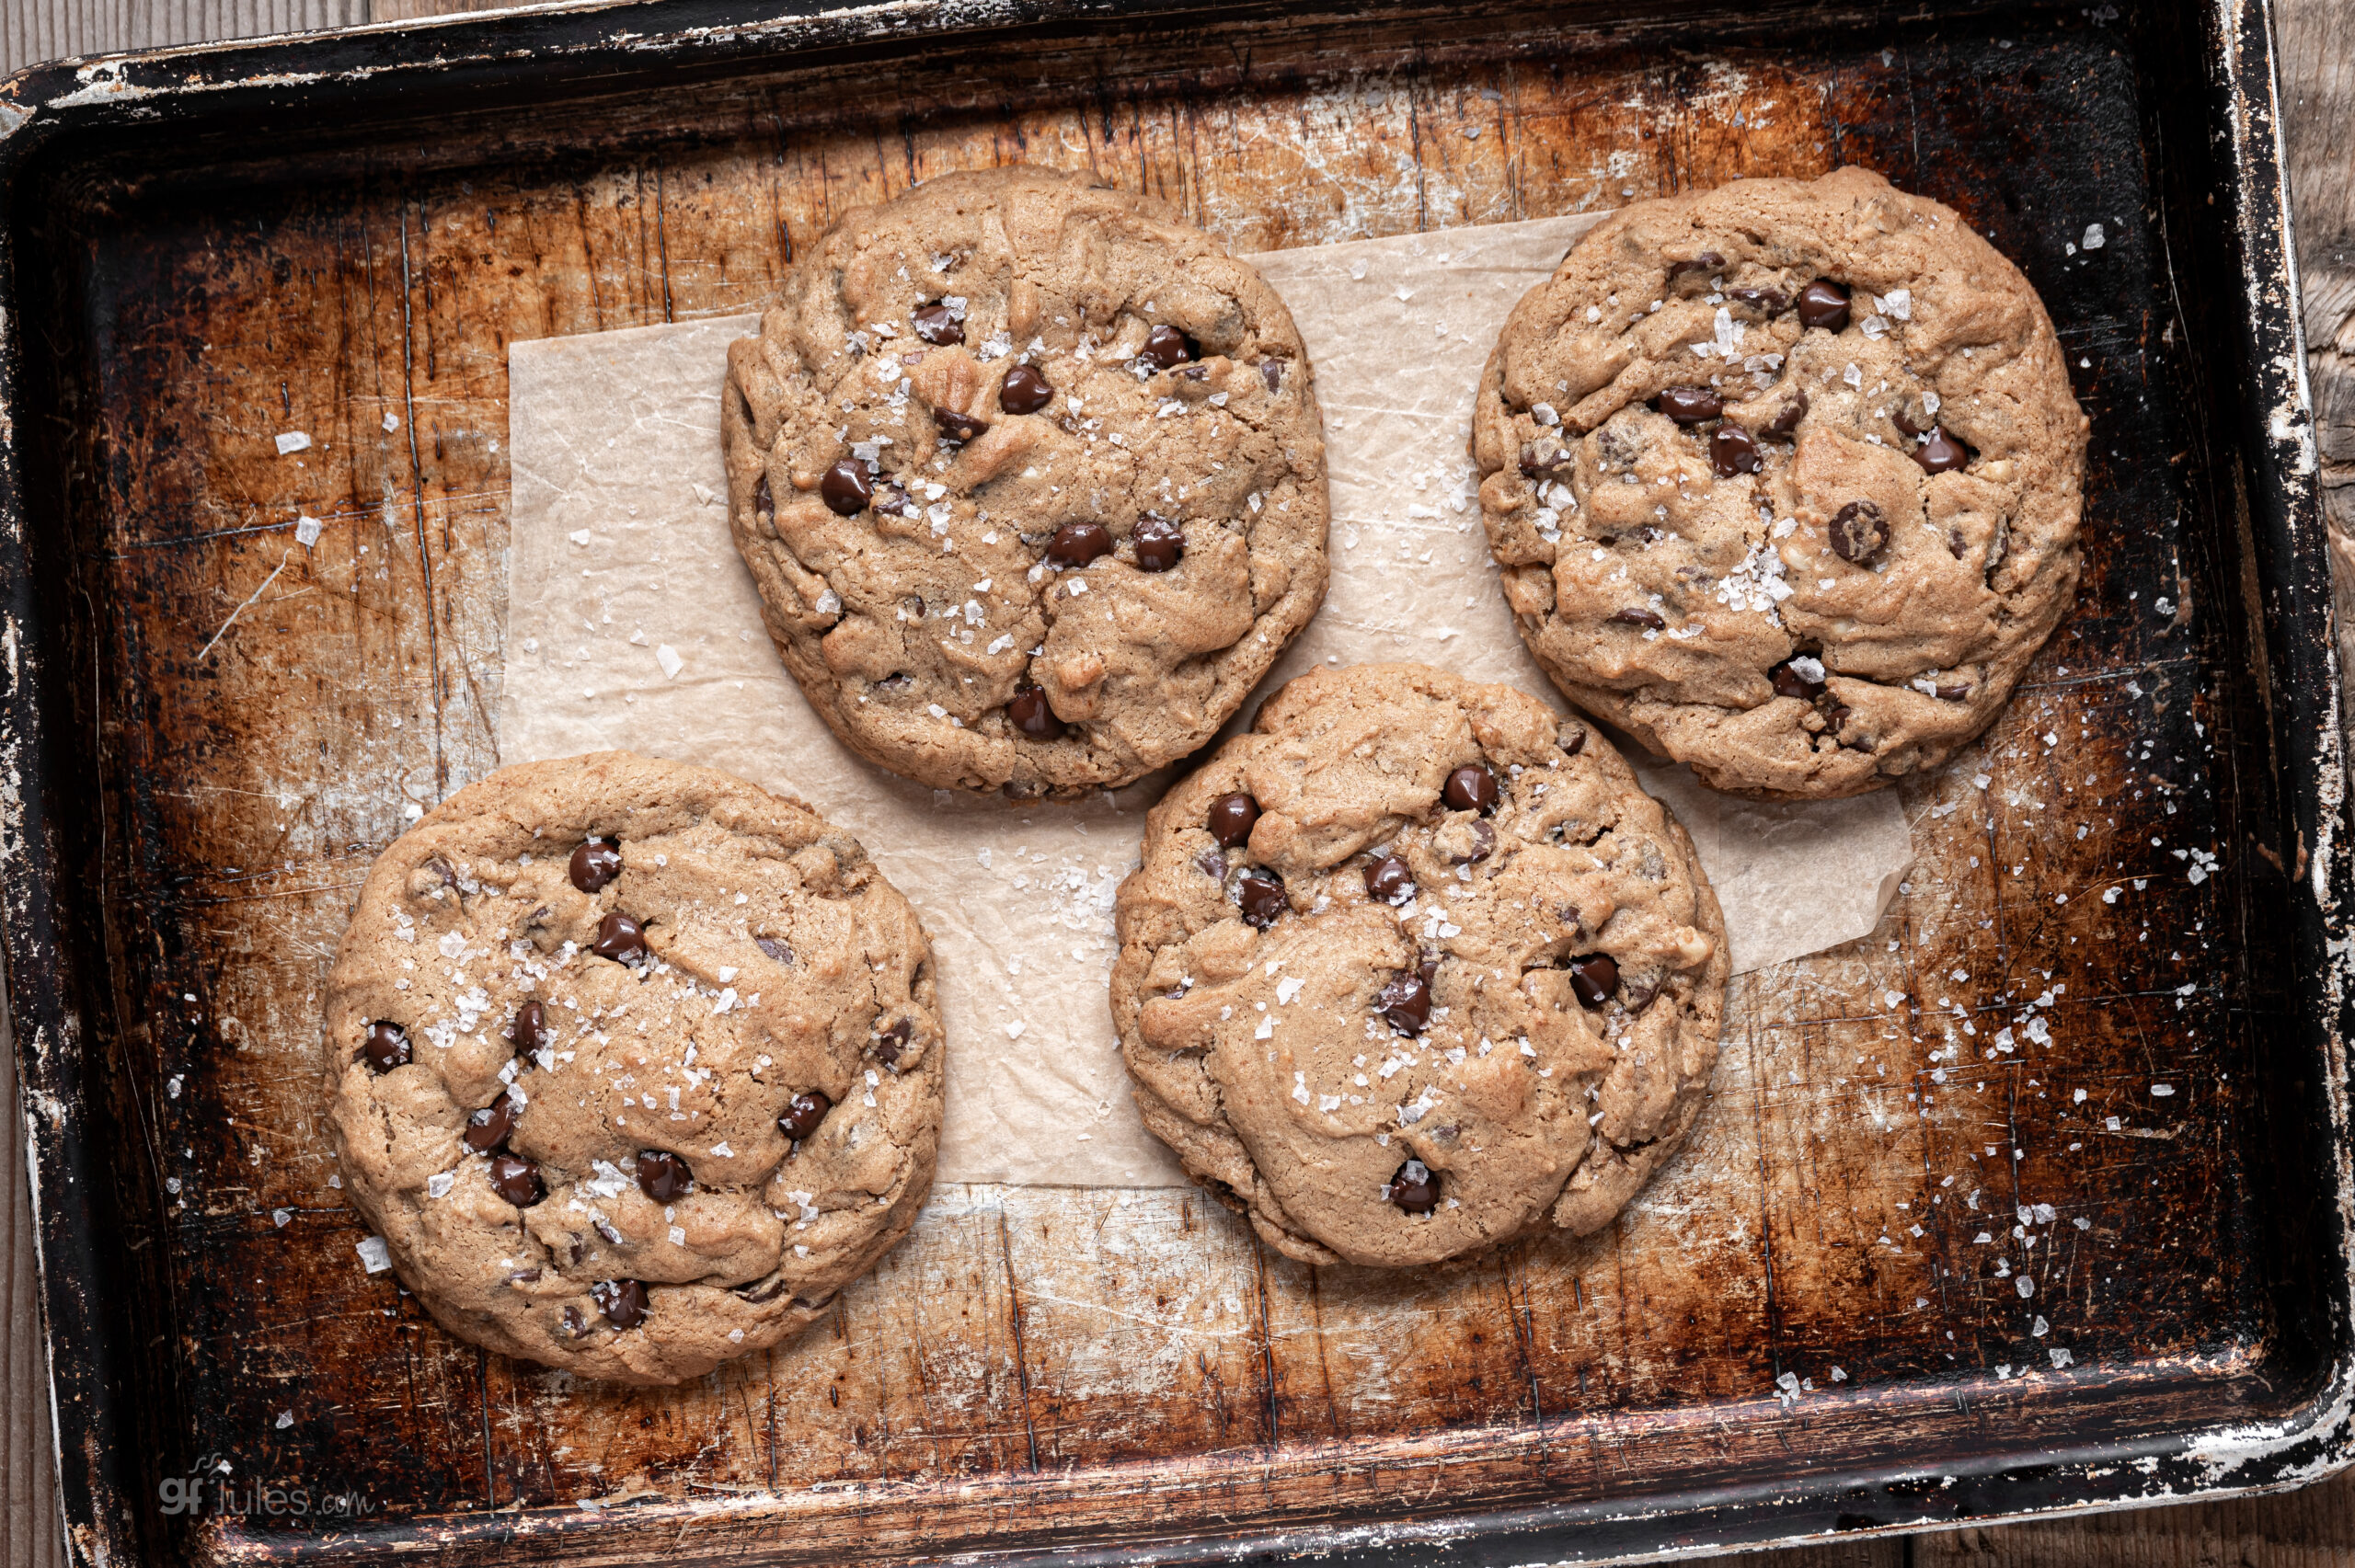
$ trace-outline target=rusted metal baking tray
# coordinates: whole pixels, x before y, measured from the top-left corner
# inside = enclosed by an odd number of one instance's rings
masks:
[[[2349,1459],[2350,1183],[2344,1059],[2349,865],[2326,563],[2298,349],[2270,49],[2261,0],[2133,5],[1072,3],[810,6],[689,0],[44,66],[1,87],[5,923],[66,1507],[80,1562],[1185,1561],[1287,1553],[1490,1563],[1606,1558],[2292,1485]],[[671,1391],[577,1384],[456,1345],[355,1254],[312,1099],[318,987],[358,882],[407,812],[494,767],[510,474],[503,444],[509,343],[754,308],[833,215],[947,169],[1022,158],[1094,169],[1170,200],[1244,252],[1591,209],[1740,176],[1866,164],[1957,207],[2021,264],[2052,308],[2093,431],[2084,585],[2074,612],[1982,746],[1903,791],[1919,859],[1874,938],[1738,982],[1713,1101],[1683,1161],[1607,1235],[1533,1244],[1436,1278],[1299,1268],[1194,1193],[944,1187],[915,1234],[804,1342]]]

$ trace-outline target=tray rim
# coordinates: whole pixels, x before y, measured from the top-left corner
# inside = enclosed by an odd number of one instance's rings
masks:
[[[31,1197],[43,1360],[70,1553],[78,1563],[144,1561],[155,1544],[126,1484],[137,1465],[117,1442],[129,1429],[104,1337],[86,1321],[96,1229],[70,1196],[92,1158],[78,1018],[51,987],[46,953],[59,928],[50,883],[59,873],[38,783],[49,725],[41,695],[72,677],[48,670],[26,543],[41,520],[28,515],[23,479],[27,361],[15,266],[27,171],[53,142],[246,105],[288,108],[317,94],[423,76],[512,85],[552,62],[583,79],[604,66],[713,68],[822,42],[926,41],[1021,26],[1152,17],[1430,10],[1420,0],[1371,0],[1361,6],[1251,0],[674,0],[657,14],[647,0],[546,0],[512,10],[73,58],[32,66],[0,83],[0,929],[6,939],[6,1047],[16,1054]],[[2355,1466],[2355,1150],[2350,1150],[2347,1038],[2355,1028],[2355,941],[2325,941],[2313,990],[2293,999],[2322,1048],[2331,1162],[2334,1257],[2325,1262],[2332,1344],[2327,1374],[2279,1417],[2063,1449],[1993,1452],[1963,1463],[1867,1467],[1780,1486],[1765,1480],[1647,1498],[1555,1501],[1445,1517],[1301,1526],[1265,1522],[1233,1533],[1097,1544],[1023,1543],[959,1555],[986,1562],[1227,1562],[1274,1551],[1402,1564],[1442,1546],[1476,1563],[1643,1560],[2289,1491]],[[2221,154],[2243,266],[2237,329],[2250,371],[2241,433],[2217,436],[2249,464],[2245,525],[2274,543],[2286,569],[2266,588],[2264,652],[2275,667],[2289,818],[2312,849],[2308,874],[2294,884],[2302,931],[2346,930],[2355,903],[2355,832],[2349,817],[2335,630],[2269,0],[2182,0],[2186,21],[2202,19],[2223,46],[2213,70],[2229,143]],[[2074,1498],[1848,1525],[1835,1521],[1836,1503],[1926,1474],[1997,1483],[2032,1469]],[[539,1524],[511,1511],[427,1519],[404,1527],[437,1546],[567,1533],[563,1509]],[[270,1562],[330,1555],[327,1548],[225,1530],[197,1531],[195,1555]],[[689,1502],[633,1508],[631,1520],[684,1528],[738,1507]],[[1060,1484],[1142,1475],[1124,1466],[1057,1472]]]

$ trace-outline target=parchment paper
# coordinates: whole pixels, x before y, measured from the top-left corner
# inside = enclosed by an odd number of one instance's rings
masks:
[[[511,444],[514,486],[500,759],[509,763],[614,747],[716,766],[805,800],[857,836],[919,910],[936,944],[950,1053],[941,1180],[1064,1185],[1180,1185],[1178,1165],[1135,1118],[1106,1004],[1113,890],[1131,866],[1158,779],[1076,806],[1020,807],[916,786],[872,768],[834,740],[783,671],[759,624],[757,598],[728,532],[718,427],[726,344],[758,329],[756,315],[514,344],[511,351]],[[1325,605],[1262,690],[1318,663],[1413,658],[1559,701],[1513,630],[1484,544],[1465,445],[1473,383],[1502,318],[1597,214],[1260,255],[1253,259],[1292,308],[1308,346],[1327,424],[1334,573]],[[1912,853],[1904,817],[1890,793],[1811,807],[1757,806],[1703,790],[1685,769],[1637,761],[1647,784],[1687,824],[1725,910],[1738,973],[1849,941],[1871,932]]]

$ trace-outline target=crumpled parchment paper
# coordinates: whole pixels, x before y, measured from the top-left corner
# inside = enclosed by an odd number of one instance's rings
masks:
[[[1182,1185],[1179,1168],[1134,1116],[1106,1001],[1114,888],[1132,866],[1158,779],[1073,807],[1021,806],[929,790],[874,769],[834,740],[777,663],[728,528],[718,429],[726,344],[757,330],[757,316],[738,315],[511,346],[510,449],[514,477],[500,756],[508,763],[614,747],[718,767],[803,799],[857,837],[917,908],[936,945],[950,1059],[939,1179],[1051,1185]],[[1262,689],[1317,664],[1415,659],[1560,701],[1515,634],[1485,546],[1465,443],[1476,377],[1506,313],[1598,217],[1592,214],[1264,254],[1253,259],[1293,310],[1310,351],[1327,428],[1334,512],[1331,585],[1324,607]],[[1851,941],[1872,931],[1912,853],[1907,826],[1892,793],[1803,807],[1757,805],[1704,790],[1685,769],[1637,760],[1639,773],[1688,827],[1724,907],[1738,973]]]

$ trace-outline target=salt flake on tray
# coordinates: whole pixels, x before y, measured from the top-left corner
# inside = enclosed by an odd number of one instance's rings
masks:
[[[355,1243],[355,1249],[361,1259],[367,1274],[372,1276],[388,1270],[391,1266],[386,1242],[380,1236],[371,1235]]]
[[[306,432],[297,430],[278,433],[274,438],[277,453],[281,456],[289,455],[307,450],[312,446],[311,439]]]

